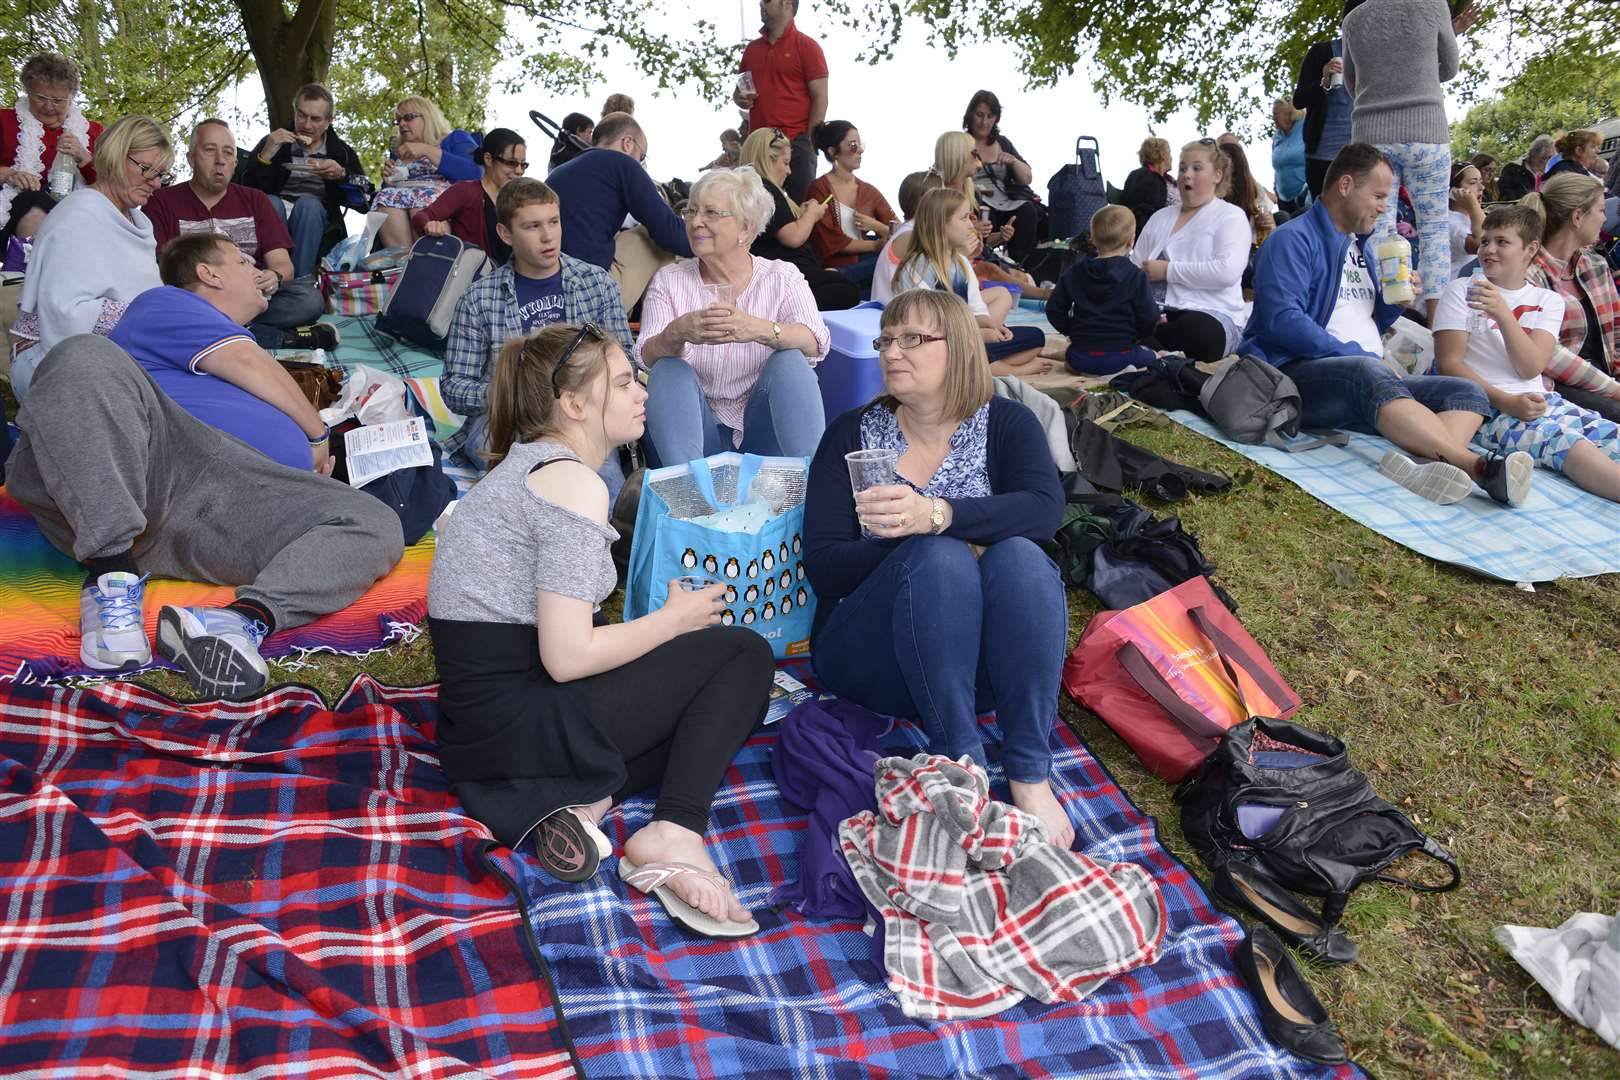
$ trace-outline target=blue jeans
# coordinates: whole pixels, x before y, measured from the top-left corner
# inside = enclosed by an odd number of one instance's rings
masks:
[[[467,438],[453,459],[454,464],[475,468],[481,473],[487,471],[486,462],[480,452],[488,448],[488,428],[487,415],[481,412],[465,419],[463,429]],[[598,473],[607,486],[609,495],[609,507],[613,505],[625,483],[625,478],[616,447],[609,453]]]
[[[318,196],[306,195],[299,197],[289,211],[281,198],[272,194],[271,199],[287,226],[293,241],[291,256],[295,273],[299,278],[316,272],[320,245],[329,223],[327,210],[323,201]]]
[[[324,299],[319,291],[315,277],[312,275],[284,282],[270,298],[267,309],[246,327],[261,347],[267,350],[281,349],[284,344],[283,330],[309,325],[319,320],[324,311]]]
[[[1471,380],[1447,376],[1403,376],[1385,361],[1366,356],[1347,356],[1301,359],[1287,363],[1282,370],[1294,381],[1302,399],[1301,427],[1309,429],[1344,429],[1376,434],[1376,415],[1386,404],[1401,398],[1412,398],[1435,413],[1464,410],[1488,417],[1492,411],[1483,389]]]
[[[1089,350],[1072,343],[1065,352],[1066,363],[1070,370],[1078,374],[1113,375],[1130,366],[1147,366],[1155,360],[1155,353],[1144,345],[1137,345],[1123,351],[1109,351]]]
[[[1001,760],[1008,780],[1031,783],[1046,781],[1052,764],[1049,737],[1057,711],[1057,697],[1067,638],[1067,609],[1063,586],[1056,567],[1034,542],[1018,536],[990,545],[977,560],[965,541],[941,536],[917,536],[904,541],[847,597],[835,606],[813,642],[812,660],[818,678],[828,690],[881,714],[920,719],[933,751],[957,758],[965,754],[983,766],[986,760],[976,715],[993,707],[1003,734]]]
[[[864,296],[869,293],[880,251],[861,253],[853,263],[837,268],[837,272],[862,286]]]
[[[819,381],[801,350],[785,349],[772,353],[763,367],[745,406],[742,451],[768,456],[808,457],[814,454],[826,426]],[[694,369],[684,360],[672,357],[656,360],[649,375],[645,445],[651,465],[675,465],[734,449],[731,430],[716,421]]]

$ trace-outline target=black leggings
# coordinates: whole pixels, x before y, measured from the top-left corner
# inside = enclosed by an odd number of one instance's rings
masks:
[[[707,831],[709,808],[725,771],[763,714],[775,668],[770,645],[759,634],[743,628],[712,627],[684,634],[627,664],[581,681],[597,725],[623,756],[628,779],[613,801],[661,784],[652,819],[669,821],[701,835]]]
[[[1197,362],[1214,363],[1226,355],[1227,336],[1224,325],[1214,317],[1196,310],[1165,308],[1166,321],[1155,328],[1154,337],[1158,349],[1179,352]]]
[[[1305,163],[1306,169],[1306,182],[1313,199],[1320,199],[1327,172],[1331,164],[1331,160],[1311,158],[1307,158]]]
[[[1025,202],[1016,209],[1009,211],[991,208],[990,221],[993,229],[999,229],[1009,221],[1014,223],[1014,235],[1003,248],[1010,261],[1022,266],[1034,251],[1040,240],[1040,208],[1032,202]]]

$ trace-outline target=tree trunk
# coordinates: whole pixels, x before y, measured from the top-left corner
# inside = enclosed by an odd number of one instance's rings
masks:
[[[282,0],[234,0],[241,15],[249,46],[261,79],[272,129],[292,127],[292,99],[297,90],[307,82],[325,82],[331,61],[337,2],[333,0],[299,0],[291,18],[285,15]]]

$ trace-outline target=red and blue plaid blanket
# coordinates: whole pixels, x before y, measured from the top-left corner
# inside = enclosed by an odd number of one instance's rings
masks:
[[[544,966],[535,952],[512,888],[513,860],[504,850],[485,854],[489,833],[461,813],[438,766],[431,727],[432,691],[385,690],[363,676],[334,712],[307,688],[284,687],[249,704],[186,707],[132,684],[108,683],[89,690],[12,685],[0,692],[0,1076],[70,1078],[357,1077],[559,1077],[576,1075]]]
[[[1352,1067],[1326,1068],[1296,1058],[1269,1041],[1230,955],[1244,934],[1238,922],[1213,909],[1198,880],[1158,841],[1153,820],[1139,812],[1081,741],[1061,723],[1055,735],[1055,784],[1077,824],[1078,847],[1100,862],[1135,861],[1155,875],[1169,918],[1159,961],[1110,980],[1082,1002],[1049,1006],[1027,1001],[989,1018],[943,1022],[910,1019],[901,1012],[859,923],[816,920],[764,907],[773,889],[798,875],[796,850],[808,816],[778,795],[770,763],[776,729],[765,728],[747,743],[728,771],[711,813],[710,852],[762,926],[761,934],[738,943],[703,940],[677,928],[657,905],[606,872],[579,886],[556,882],[525,856],[523,887],[585,1072],[592,1078],[800,1078],[1043,1077],[1132,1078],[1347,1078],[1362,1075]],[[604,823],[617,848],[651,816],[652,800],[641,796],[612,811]],[[924,746],[920,731],[906,725],[884,742],[886,751],[909,754]],[[991,780],[1004,795],[1004,778],[994,757],[1000,731],[986,718]]]

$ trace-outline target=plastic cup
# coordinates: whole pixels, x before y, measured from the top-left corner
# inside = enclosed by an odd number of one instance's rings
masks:
[[[752,74],[748,72],[743,72],[739,74],[737,81],[737,91],[743,95],[757,95],[757,89]]]
[[[706,576],[688,576],[679,577],[677,584],[682,591],[695,592],[715,586],[719,584],[716,580]]]
[[[705,308],[721,306],[731,306],[734,287],[729,283],[702,283],[701,288]]]
[[[899,452],[891,448],[855,450],[845,455],[853,492],[858,493],[872,487],[895,484],[895,473]]]

